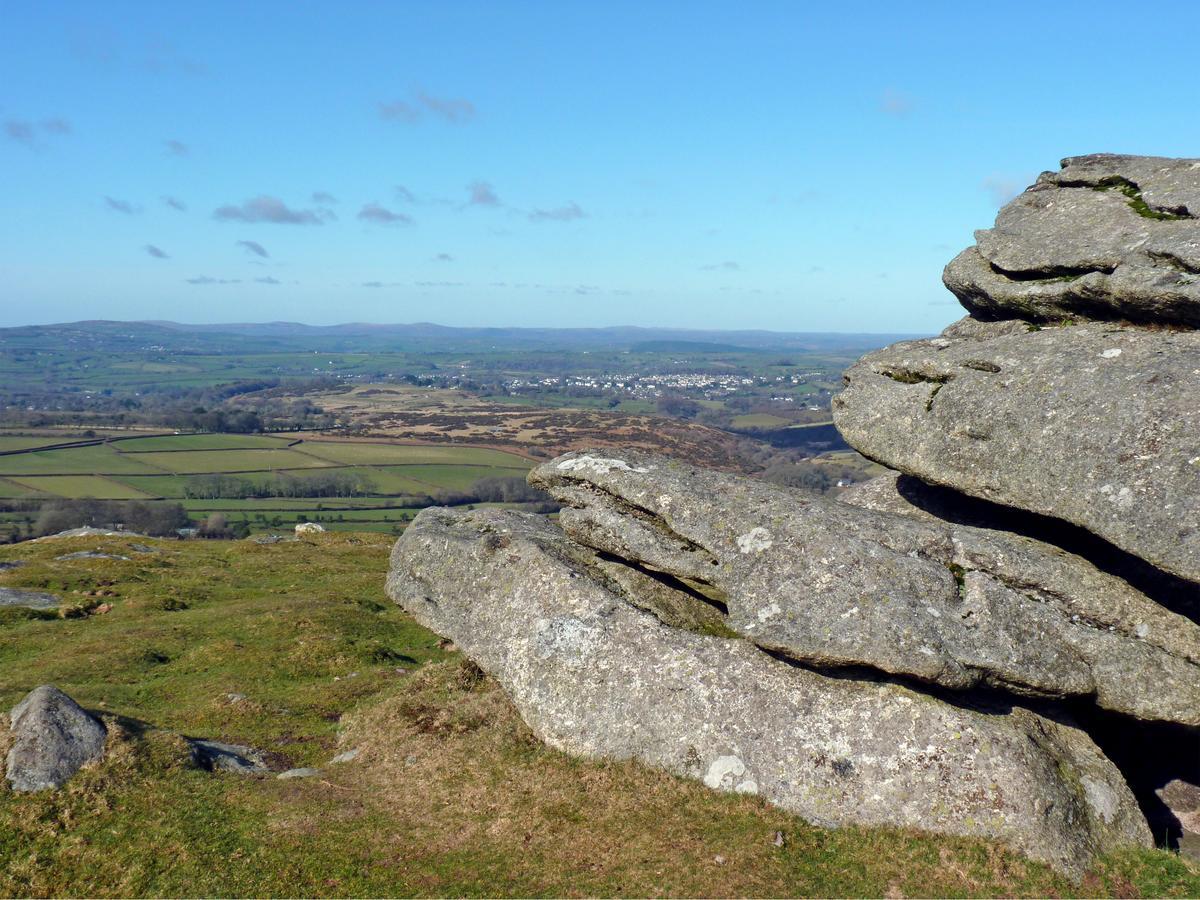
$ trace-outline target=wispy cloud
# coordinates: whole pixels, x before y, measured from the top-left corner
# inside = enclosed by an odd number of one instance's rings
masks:
[[[9,139],[33,148],[38,144],[37,138],[39,134],[43,134],[55,136],[63,136],[71,134],[73,129],[70,123],[62,118],[56,117],[43,120],[40,124],[29,120],[13,118],[4,121],[2,127],[5,136]]]
[[[169,139],[164,142],[167,152],[174,156],[183,157],[190,155],[190,148],[184,142],[174,139]]]
[[[394,189],[395,198],[399,201],[409,203],[417,203],[416,195],[403,185],[396,185]]]
[[[490,183],[480,180],[471,183],[467,188],[469,196],[468,205],[475,206],[497,207],[502,205],[500,200]]]
[[[203,275],[185,279],[186,283],[194,285],[218,285],[241,284],[241,279],[224,279]]]
[[[138,210],[134,205],[127,201],[111,197],[107,195],[103,197],[106,208],[111,211],[121,213],[127,215],[134,215]]]
[[[413,220],[410,216],[392,211],[376,203],[368,203],[363,206],[357,215],[357,219],[377,224],[412,224]]]
[[[360,284],[362,287],[371,288],[379,288],[400,286],[400,282],[367,281]]]
[[[320,225],[334,216],[327,210],[292,209],[278,198],[267,195],[261,195],[238,205],[224,205],[214,211],[214,218],[224,221],[235,221],[253,223]]]
[[[413,91],[406,99],[399,99],[378,104],[379,115],[386,121],[413,123],[420,121],[427,115],[455,124],[463,124],[475,118],[477,110],[473,103],[467,99],[435,96],[423,90]]]
[[[170,258],[168,254],[156,245],[148,244],[143,248],[147,254],[156,259],[168,259]]]
[[[439,262],[453,262],[456,258],[450,254],[442,252],[437,254],[433,258],[433,260]]]
[[[172,209],[181,212],[187,211],[186,203],[178,198],[171,196],[163,196],[162,199],[163,204]]]
[[[270,276],[266,276],[254,279],[256,283],[271,285],[279,285],[283,283],[279,280]]]
[[[468,121],[474,118],[476,114],[476,109],[473,103],[465,99],[433,96],[424,91],[420,91],[417,95],[418,102],[433,114],[439,116],[452,123],[460,123]]]
[[[240,240],[235,242],[235,245],[243,248],[249,252],[262,258],[269,258],[270,254],[260,243],[250,240]]]
[[[715,271],[719,270],[730,271],[740,271],[741,267],[739,263],[735,261],[722,261],[724,262],[700,266],[701,271]]]
[[[894,88],[890,87],[884,90],[880,100],[880,110],[884,113],[891,116],[901,118],[908,116],[914,110],[914,102],[911,96]]]
[[[312,194],[311,197],[312,202],[323,205],[329,205],[336,204],[339,202],[336,197],[329,193],[324,191],[317,191]]]
[[[29,145],[33,145],[36,135],[34,123],[23,120],[10,119],[5,121],[3,125],[5,135],[11,140]]]
[[[1028,184],[1032,182],[1034,178],[1009,176],[994,174],[983,179],[980,186],[989,194],[994,204],[998,207],[1003,206],[1020,194]]]
[[[587,214],[574,202],[564,206],[551,209],[535,209],[528,213],[528,219],[534,222],[553,221],[562,222],[585,218]]]

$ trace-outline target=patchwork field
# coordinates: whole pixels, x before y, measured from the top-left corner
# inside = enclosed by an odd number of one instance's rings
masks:
[[[244,522],[253,530],[275,530],[303,520],[318,521],[330,529],[395,531],[414,515],[413,498],[466,491],[482,478],[523,478],[532,461],[514,453],[484,447],[423,445],[256,435],[224,434],[157,435],[45,450],[36,448],[63,442],[60,437],[10,436],[7,442],[12,453],[0,454],[0,499],[7,501],[40,498],[183,501],[194,519],[219,511],[230,523]],[[0,512],[0,529],[31,520],[29,511]],[[312,496],[303,496],[306,486],[312,486]],[[331,488],[329,478],[341,479]]]

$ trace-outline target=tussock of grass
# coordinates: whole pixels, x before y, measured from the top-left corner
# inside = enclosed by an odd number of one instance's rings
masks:
[[[18,795],[0,785],[0,895],[249,895],[253,896],[564,895],[1198,895],[1200,872],[1162,851],[1127,853],[1106,861],[1078,887],[994,844],[881,829],[820,830],[749,797],[721,794],[636,764],[578,761],[539,744],[496,684],[385,600],[381,587],[391,541],[381,536],[328,534],[292,544],[154,542],[160,553],[137,557],[122,538],[19,544],[0,553],[30,564],[0,576],[2,583],[47,589],[107,591],[112,610],[71,619],[7,618],[0,622],[0,710],[38,684],[52,681],[107,719],[110,753],[56,792]],[[181,734],[248,744],[269,753],[278,766],[321,765],[317,778],[285,781],[203,772],[193,767]],[[134,562],[96,560],[66,566],[53,558],[81,548],[135,555]],[[362,752],[353,762],[329,766],[330,756],[355,746]],[[187,608],[166,608],[163,598],[183,598]]]

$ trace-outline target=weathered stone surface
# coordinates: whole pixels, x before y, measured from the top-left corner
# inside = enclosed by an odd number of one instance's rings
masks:
[[[147,536],[136,532],[86,526],[70,529],[51,535],[36,538],[34,542],[83,537],[145,537]]]
[[[244,775],[254,775],[263,774],[270,771],[263,753],[247,746],[231,744],[205,739],[188,739],[193,764],[210,771],[221,771]]]
[[[11,710],[10,719],[13,742],[6,761],[6,776],[15,791],[27,792],[58,788],[87,763],[100,759],[104,753],[108,730],[101,721],[84,710],[71,698],[53,685],[42,685],[32,691]]]
[[[903,509],[862,509],[755,481],[642,454],[584,451],[536,467],[529,479],[563,503],[559,522],[570,537],[605,554],[716,590],[728,611],[727,627],[765,648],[816,666],[868,666],[962,690],[984,684],[1028,695],[1093,697],[1100,706],[1143,718],[1200,724],[1200,625],[1167,610],[1121,580],[1098,570],[1084,559],[1039,542],[925,517],[895,515]]]
[[[1200,326],[1200,159],[1173,159],[1102,154],[1063,159],[1061,171],[1044,173],[1034,185],[1001,209],[993,229],[976,232],[977,245],[964,251],[945,268],[944,283],[973,314],[985,318],[1025,318],[1039,321],[1078,316]]]
[[[434,508],[422,511],[395,545],[388,582],[388,593],[423,624],[445,636],[501,683],[532,730],[549,745],[578,756],[639,760],[722,789],[756,794],[815,823],[910,826],[930,831],[993,837],[1077,875],[1095,854],[1122,845],[1148,845],[1148,829],[1119,773],[1083,732],[1018,708],[985,712],[945,703],[895,684],[831,678],[775,660],[746,641],[708,636],[672,628],[621,600],[590,565],[591,555],[541,517],[498,510],[458,511]]]
[[[1156,791],[1158,797],[1178,823],[1178,833],[1175,840],[1181,853],[1195,859],[1200,860],[1200,786],[1180,779],[1172,779]]]
[[[294,529],[296,536],[300,535],[324,533],[326,529],[318,523],[310,522],[304,522],[296,525]]]
[[[116,554],[112,554],[95,551],[79,551],[56,557],[56,561],[64,561],[101,559],[123,561],[129,561],[130,557]]]
[[[865,356],[845,374],[846,387],[833,401],[834,420],[847,441],[866,456],[920,479],[992,501],[1072,522],[1162,569],[1189,580],[1200,582],[1200,332],[1151,332],[1140,328],[1091,323],[975,339],[960,336],[953,327],[934,339],[900,343]]]
[[[0,588],[0,607],[23,607],[38,610],[53,609],[60,605],[61,599],[56,595],[44,592],[10,588]]]

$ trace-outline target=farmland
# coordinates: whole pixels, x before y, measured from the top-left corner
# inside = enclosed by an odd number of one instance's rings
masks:
[[[432,498],[465,491],[481,479],[522,479],[532,463],[521,454],[486,448],[228,434],[163,434],[109,439],[102,442],[79,440],[72,446],[63,446],[72,436],[49,431],[40,435],[0,434],[0,488],[0,498],[7,501],[69,499],[181,501],[190,516],[198,521],[218,512],[230,523],[243,522],[253,532],[289,527],[297,521],[318,521],[331,530],[395,531]],[[29,510],[14,509],[0,515],[0,533],[19,528],[31,518]],[[300,496],[307,485],[339,486],[338,495]],[[338,476],[339,481],[315,480],[313,476]]]

